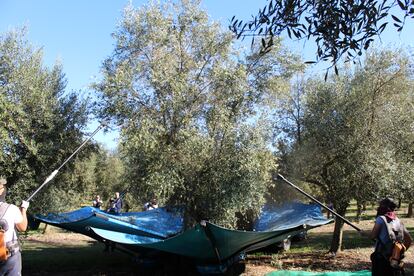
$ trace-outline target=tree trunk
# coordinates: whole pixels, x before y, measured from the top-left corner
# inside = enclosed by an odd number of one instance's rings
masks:
[[[357,207],[356,220],[359,223],[360,222],[362,213],[363,212],[363,208],[362,203],[361,205],[358,201],[357,203]]]
[[[42,234],[46,234],[48,229],[48,224],[45,224],[45,226],[43,230]]]
[[[333,235],[329,252],[332,253],[336,253],[341,250],[343,233],[343,227],[344,223],[342,219],[341,219],[337,217],[335,219],[335,224],[334,231]],[[347,207],[340,207],[336,209],[337,213],[342,216],[346,216],[345,215]]]
[[[413,216],[413,202],[411,202],[408,204],[408,208],[407,217],[412,218]]]

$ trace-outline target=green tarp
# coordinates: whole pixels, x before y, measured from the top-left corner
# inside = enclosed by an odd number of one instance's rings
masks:
[[[140,236],[105,230],[95,228],[91,228],[96,234],[104,239],[127,245],[133,248],[147,248],[181,255],[197,259],[208,261],[212,261],[216,260],[221,261],[229,258],[238,252],[243,251],[248,251],[279,242],[304,230],[306,226],[301,226],[291,229],[276,231],[260,232],[229,230],[207,222],[204,227],[199,224],[177,236],[157,242],[150,243],[142,241]],[[307,229],[312,229],[309,225]]]
[[[335,272],[318,272],[298,271],[289,271],[283,270],[285,271],[276,271],[268,273],[264,276],[372,276],[371,271],[366,270],[354,272],[337,271]]]
[[[220,263],[236,256],[241,252],[247,252],[279,242],[313,228],[332,222],[323,217],[319,206],[312,204],[305,204],[297,202],[293,202],[277,206],[264,207],[261,214],[252,231],[242,231],[227,229],[208,222],[199,223],[191,229],[184,229],[183,217],[180,207],[168,207],[142,212],[115,214],[110,214],[88,206],[68,213],[52,214],[45,216],[37,215],[37,219],[43,222],[86,235],[98,240],[112,241],[128,249],[140,254],[153,255],[157,253],[170,253],[192,258],[202,262]]]

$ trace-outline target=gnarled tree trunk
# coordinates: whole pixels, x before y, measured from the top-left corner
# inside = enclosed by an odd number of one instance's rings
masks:
[[[413,202],[411,202],[408,204],[408,208],[407,217],[412,218],[413,216]]]
[[[343,228],[344,223],[342,219],[341,219],[337,217],[335,219],[335,224],[334,231],[329,252],[334,253],[336,254],[339,250],[340,251],[342,246]],[[339,206],[336,210],[339,215],[344,216],[346,212],[347,206]]]
[[[359,202],[357,202],[357,206],[356,219],[357,222],[360,222],[362,213],[363,211],[363,205]]]

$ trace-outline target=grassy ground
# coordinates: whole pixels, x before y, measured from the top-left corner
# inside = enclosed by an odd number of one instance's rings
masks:
[[[23,240],[23,249],[22,253],[23,263],[23,275],[106,275],[99,273],[103,271],[109,275],[116,273],[118,267],[122,267],[123,274],[128,270],[124,269],[130,267],[131,259],[121,252],[117,252],[103,253],[104,245],[82,235],[68,232],[57,228],[49,227],[48,232],[43,234],[32,232]]]
[[[30,232],[23,240],[23,275],[153,275],[177,275],[177,271],[161,268],[152,269],[145,265],[137,263],[135,259],[121,252],[103,252],[104,245],[82,235],[72,233],[56,228],[50,227],[45,235],[39,232]],[[262,275],[268,272],[281,269],[317,271],[356,271],[370,268],[369,256],[372,252],[373,242],[360,236],[357,232],[348,226],[344,227],[343,251],[339,252],[335,258],[327,254],[333,230],[333,224],[310,230],[308,234],[308,238],[302,241],[293,243],[290,251],[277,253],[266,251],[249,254],[245,262],[246,269],[243,275],[251,276]],[[370,230],[373,225],[374,210],[370,208],[363,217],[362,221],[358,225],[361,229]],[[414,275],[414,255],[409,251],[405,260],[407,264],[407,275]],[[414,237],[414,219],[403,218],[404,223]],[[178,265],[174,260],[169,260],[166,265],[172,267]],[[354,211],[351,205],[349,219],[355,217]],[[188,271],[187,275],[193,275]],[[180,275],[184,275],[181,270]]]
[[[346,225],[344,226],[342,251],[337,254],[334,259],[330,254],[327,254],[330,245],[334,224],[330,224],[325,226],[309,230],[307,239],[299,242],[293,243],[290,251],[275,254],[257,253],[248,257],[247,264],[247,275],[264,275],[263,270],[264,272],[284,269],[293,270],[320,271],[354,271],[370,269],[371,265],[370,260],[370,255],[373,251],[374,242],[362,236],[352,228]],[[372,230],[375,213],[374,207],[369,206],[368,210],[364,214],[361,221],[357,224],[359,228],[368,231]],[[414,276],[414,246],[406,254],[405,262],[406,275]],[[414,238],[414,219],[410,219],[400,216],[401,219]],[[355,220],[356,214],[356,206],[351,206],[350,211],[346,216],[351,220]],[[400,210],[402,214],[406,213],[406,207],[404,204]],[[268,267],[274,268],[272,270]]]

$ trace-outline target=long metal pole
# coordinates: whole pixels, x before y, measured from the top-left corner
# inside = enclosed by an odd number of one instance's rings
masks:
[[[98,132],[104,127],[106,126],[106,121],[102,122],[96,130],[86,139],[84,141],[68,158],[55,170],[51,173],[41,185],[30,195],[26,201],[30,201],[46,184],[52,180],[63,166],[77,153],[80,149],[84,147],[87,142]]]
[[[347,219],[340,215],[336,212],[330,208],[325,205],[321,202],[309,194],[304,191],[300,188],[289,181],[284,177],[281,174],[277,174],[278,178],[288,184],[307,197],[318,204],[322,207],[329,211],[341,219],[346,223],[355,229],[359,232],[360,232],[363,230],[361,229],[352,223]]]

